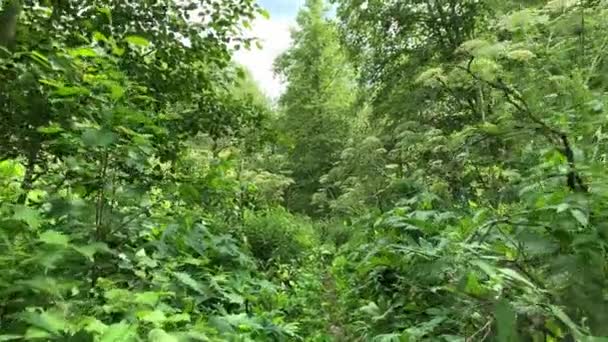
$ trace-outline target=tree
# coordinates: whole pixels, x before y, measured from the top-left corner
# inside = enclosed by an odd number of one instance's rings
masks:
[[[297,181],[288,194],[288,206],[295,210],[312,213],[315,207],[311,205],[311,198],[319,186],[319,177],[329,170],[343,146],[349,130],[350,112],[353,103],[355,88],[352,82],[353,74],[339,42],[335,25],[326,18],[326,9],[323,0],[308,0],[298,16],[297,21],[299,27],[292,34],[293,44],[276,62],[276,71],[287,80],[287,89],[280,99],[282,116],[281,127],[289,141],[289,155],[293,177]]]

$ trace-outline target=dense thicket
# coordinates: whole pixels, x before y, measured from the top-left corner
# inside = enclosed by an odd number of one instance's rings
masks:
[[[271,106],[248,73],[232,61],[233,50],[249,47],[255,41],[244,30],[254,18],[268,14],[251,0],[147,1],[48,1],[12,0],[0,4],[0,340],[85,341],[602,341],[608,339],[607,174],[608,2],[601,0],[332,0],[308,0],[299,13],[291,47],[275,61],[276,72],[287,84],[277,104]]]

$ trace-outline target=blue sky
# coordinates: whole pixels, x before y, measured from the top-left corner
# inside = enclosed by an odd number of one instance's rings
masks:
[[[282,81],[273,74],[273,60],[288,48],[291,42],[290,33],[290,27],[295,26],[295,19],[299,8],[304,4],[305,0],[258,0],[259,4],[268,11],[272,17],[268,20],[259,17],[252,25],[252,34],[260,39],[262,43],[262,49],[258,49],[254,47],[248,51],[241,50],[236,53],[235,57],[238,62],[248,68],[261,89],[272,99],[277,99],[284,89],[284,85]]]
[[[275,18],[283,17],[294,18],[297,13],[298,8],[304,3],[304,0],[259,0],[259,4],[271,13]]]

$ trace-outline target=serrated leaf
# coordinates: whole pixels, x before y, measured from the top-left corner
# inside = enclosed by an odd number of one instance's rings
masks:
[[[121,85],[116,82],[107,80],[102,80],[104,81],[100,81],[100,83],[110,90],[111,97],[116,100],[122,98],[125,92],[125,90]]]
[[[156,305],[160,299],[162,293],[150,291],[145,291],[147,292],[136,293],[134,302],[139,304],[151,306],[152,307]]]
[[[146,47],[150,45],[150,42],[145,38],[140,36],[134,35],[130,35],[132,36],[126,36],[124,40],[129,43],[135,45]]]
[[[230,301],[230,303],[238,304],[242,304],[246,301],[245,300],[241,295],[234,293],[223,293],[224,297]]]
[[[91,333],[95,333],[100,335],[102,334],[107,330],[108,326],[94,317],[86,317],[80,322],[80,326],[84,327],[84,330]]]
[[[165,322],[167,318],[163,311],[158,310],[155,310],[151,311],[142,311],[137,314],[138,318],[143,321],[146,322],[154,324],[155,326],[159,326],[164,322]]]
[[[183,284],[194,290],[200,294],[205,295],[207,295],[207,292],[204,287],[191,277],[189,274],[181,272],[173,272],[174,276]]]
[[[0,177],[5,179],[22,178],[25,174],[25,167],[17,161],[13,160],[2,160],[0,163]]]
[[[130,326],[123,322],[111,325],[110,325],[100,339],[99,342],[131,342],[137,336],[136,331],[136,326]]]
[[[44,293],[53,296],[57,297],[61,297],[61,290],[57,282],[54,278],[39,276],[33,277],[35,278],[20,281],[16,284],[27,287],[38,292]]]
[[[182,322],[189,322],[191,319],[190,315],[186,313],[182,313],[174,315],[173,315],[167,318],[167,322],[177,323]]]
[[[375,302],[371,302],[366,305],[358,309],[361,311],[371,316],[376,316],[380,315],[380,309]]]
[[[153,342],[179,342],[179,339],[169,334],[165,331],[162,329],[157,329],[159,328],[151,330],[148,336],[148,341]]]
[[[39,228],[41,224],[41,220],[40,215],[38,211],[29,207],[22,205],[18,205],[14,207],[13,219],[22,221],[26,223],[29,227],[35,230]]]
[[[69,246],[69,237],[59,232],[51,230],[42,233],[39,237],[39,241],[40,241],[47,244],[63,246],[65,247]]]
[[[24,312],[19,315],[20,319],[36,328],[51,334],[57,335],[64,331],[68,329],[69,325],[63,316],[57,312],[49,311],[45,311],[40,313],[36,312]]]
[[[514,50],[507,53],[507,58],[517,61],[522,62],[527,62],[537,57],[536,56],[532,51],[521,49],[518,50]]]

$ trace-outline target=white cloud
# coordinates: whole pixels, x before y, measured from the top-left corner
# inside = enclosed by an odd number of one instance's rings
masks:
[[[279,18],[270,20],[259,18],[253,23],[251,32],[253,36],[259,38],[262,44],[262,50],[254,46],[249,50],[243,50],[235,52],[235,57],[236,61],[249,69],[253,77],[263,91],[272,99],[277,99],[284,90],[285,86],[278,77],[273,74],[273,63],[276,58],[289,47],[291,41],[290,32],[291,20]]]

